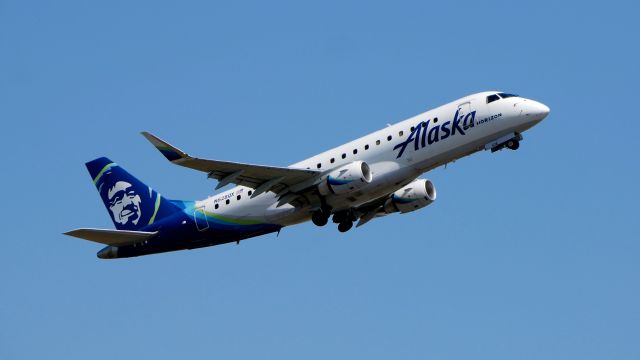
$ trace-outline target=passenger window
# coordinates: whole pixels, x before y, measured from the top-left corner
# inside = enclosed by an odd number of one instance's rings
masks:
[[[228,198],[225,202],[227,205],[230,204],[230,200]]]
[[[399,136],[402,137],[403,135],[403,131],[399,131]]]
[[[434,124],[438,122],[438,118],[436,117],[435,116],[433,123],[434,121]]]
[[[318,163],[317,166],[318,169],[322,168],[321,167],[321,163]]]
[[[331,158],[330,161],[330,163],[334,163],[335,162],[335,158]]]
[[[381,141],[379,140],[377,140],[376,143],[376,145],[380,145]]]
[[[412,132],[416,129],[415,128],[413,125],[410,129],[411,133]]]
[[[369,146],[367,143],[364,148],[366,150],[370,149],[369,148]]]
[[[241,199],[241,195],[237,195],[237,200],[239,201]]]
[[[392,140],[392,136],[390,134],[387,138],[388,141],[391,141]]]
[[[219,208],[219,204],[216,203],[214,208],[217,209]]]
[[[357,149],[354,149],[353,152],[353,154],[357,154]]]
[[[346,158],[346,154],[344,152],[341,157],[343,158],[341,159],[345,159]]]
[[[250,189],[248,192],[249,197],[250,196],[252,195],[252,191]]]

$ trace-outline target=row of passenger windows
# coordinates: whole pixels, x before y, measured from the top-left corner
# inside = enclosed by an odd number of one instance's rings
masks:
[[[236,200],[240,201],[242,197],[241,195],[237,195],[236,198]],[[220,205],[220,203],[216,203],[214,206],[215,209],[218,209]],[[229,205],[231,199],[226,199],[225,202],[226,205]],[[250,196],[252,195],[252,191],[250,189],[247,194]]]
[[[404,136],[404,130],[403,132],[402,130],[398,132],[398,136],[400,137]],[[317,163],[316,168],[317,166],[317,170],[322,168],[322,163]],[[342,153],[341,156],[342,159],[346,159],[347,155],[347,153]],[[381,145],[381,140],[376,140],[375,144],[377,146]],[[369,149],[370,148],[369,144],[365,144],[364,149],[365,151]],[[387,141],[391,141],[393,137],[392,138],[392,134],[387,136]],[[329,161],[331,164],[335,163],[335,158],[332,157]],[[352,152],[355,156],[358,152],[358,149],[353,149]],[[414,125],[410,128],[410,132],[413,132],[415,129]],[[433,123],[437,123],[438,119],[437,117],[433,119]],[[307,167],[308,170],[311,167]]]

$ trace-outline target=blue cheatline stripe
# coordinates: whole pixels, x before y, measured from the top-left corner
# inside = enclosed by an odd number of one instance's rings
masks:
[[[394,195],[393,197],[395,201],[396,201],[403,204],[411,203],[412,202],[418,200],[418,198],[405,198]]]
[[[116,164],[112,162],[104,166],[103,168],[97,175],[93,180],[94,184],[95,185],[106,171],[113,166],[117,166]]]
[[[344,185],[349,183],[353,181],[354,180],[341,179],[337,179],[329,176],[327,179],[329,184],[332,185]]]

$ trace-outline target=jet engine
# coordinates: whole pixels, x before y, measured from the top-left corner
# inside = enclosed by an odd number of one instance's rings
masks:
[[[337,195],[349,193],[359,189],[372,181],[372,175],[370,169],[367,163],[362,161],[355,161],[330,172],[317,188],[322,196],[323,195],[337,194]]]
[[[396,212],[405,213],[420,209],[429,205],[436,200],[437,193],[434,185],[430,180],[424,179],[417,179],[392,194],[386,201],[384,205],[384,212],[388,213],[388,214]]]

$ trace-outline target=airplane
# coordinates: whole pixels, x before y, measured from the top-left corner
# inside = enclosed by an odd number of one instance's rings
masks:
[[[503,149],[517,150],[523,138],[522,133],[542,121],[550,112],[550,108],[540,102],[496,90],[469,95],[286,167],[269,166],[205,159],[192,156],[148,132],[141,133],[171,163],[202,172],[209,178],[217,180],[216,190],[230,184],[237,185],[231,189],[199,201],[187,201],[168,199],[130,174],[108,158],[102,156],[85,164],[111,217],[116,229],[81,228],[66,232],[67,235],[107,245],[96,254],[99,259],[124,258],[231,243],[270,233],[279,232],[282,228],[311,220],[316,226],[325,226],[331,218],[340,232],[350,231],[355,221],[359,227],[377,218],[396,213],[403,214],[423,208],[433,203],[437,195],[435,186],[430,180],[418,178],[425,172],[483,150],[494,152]]]

